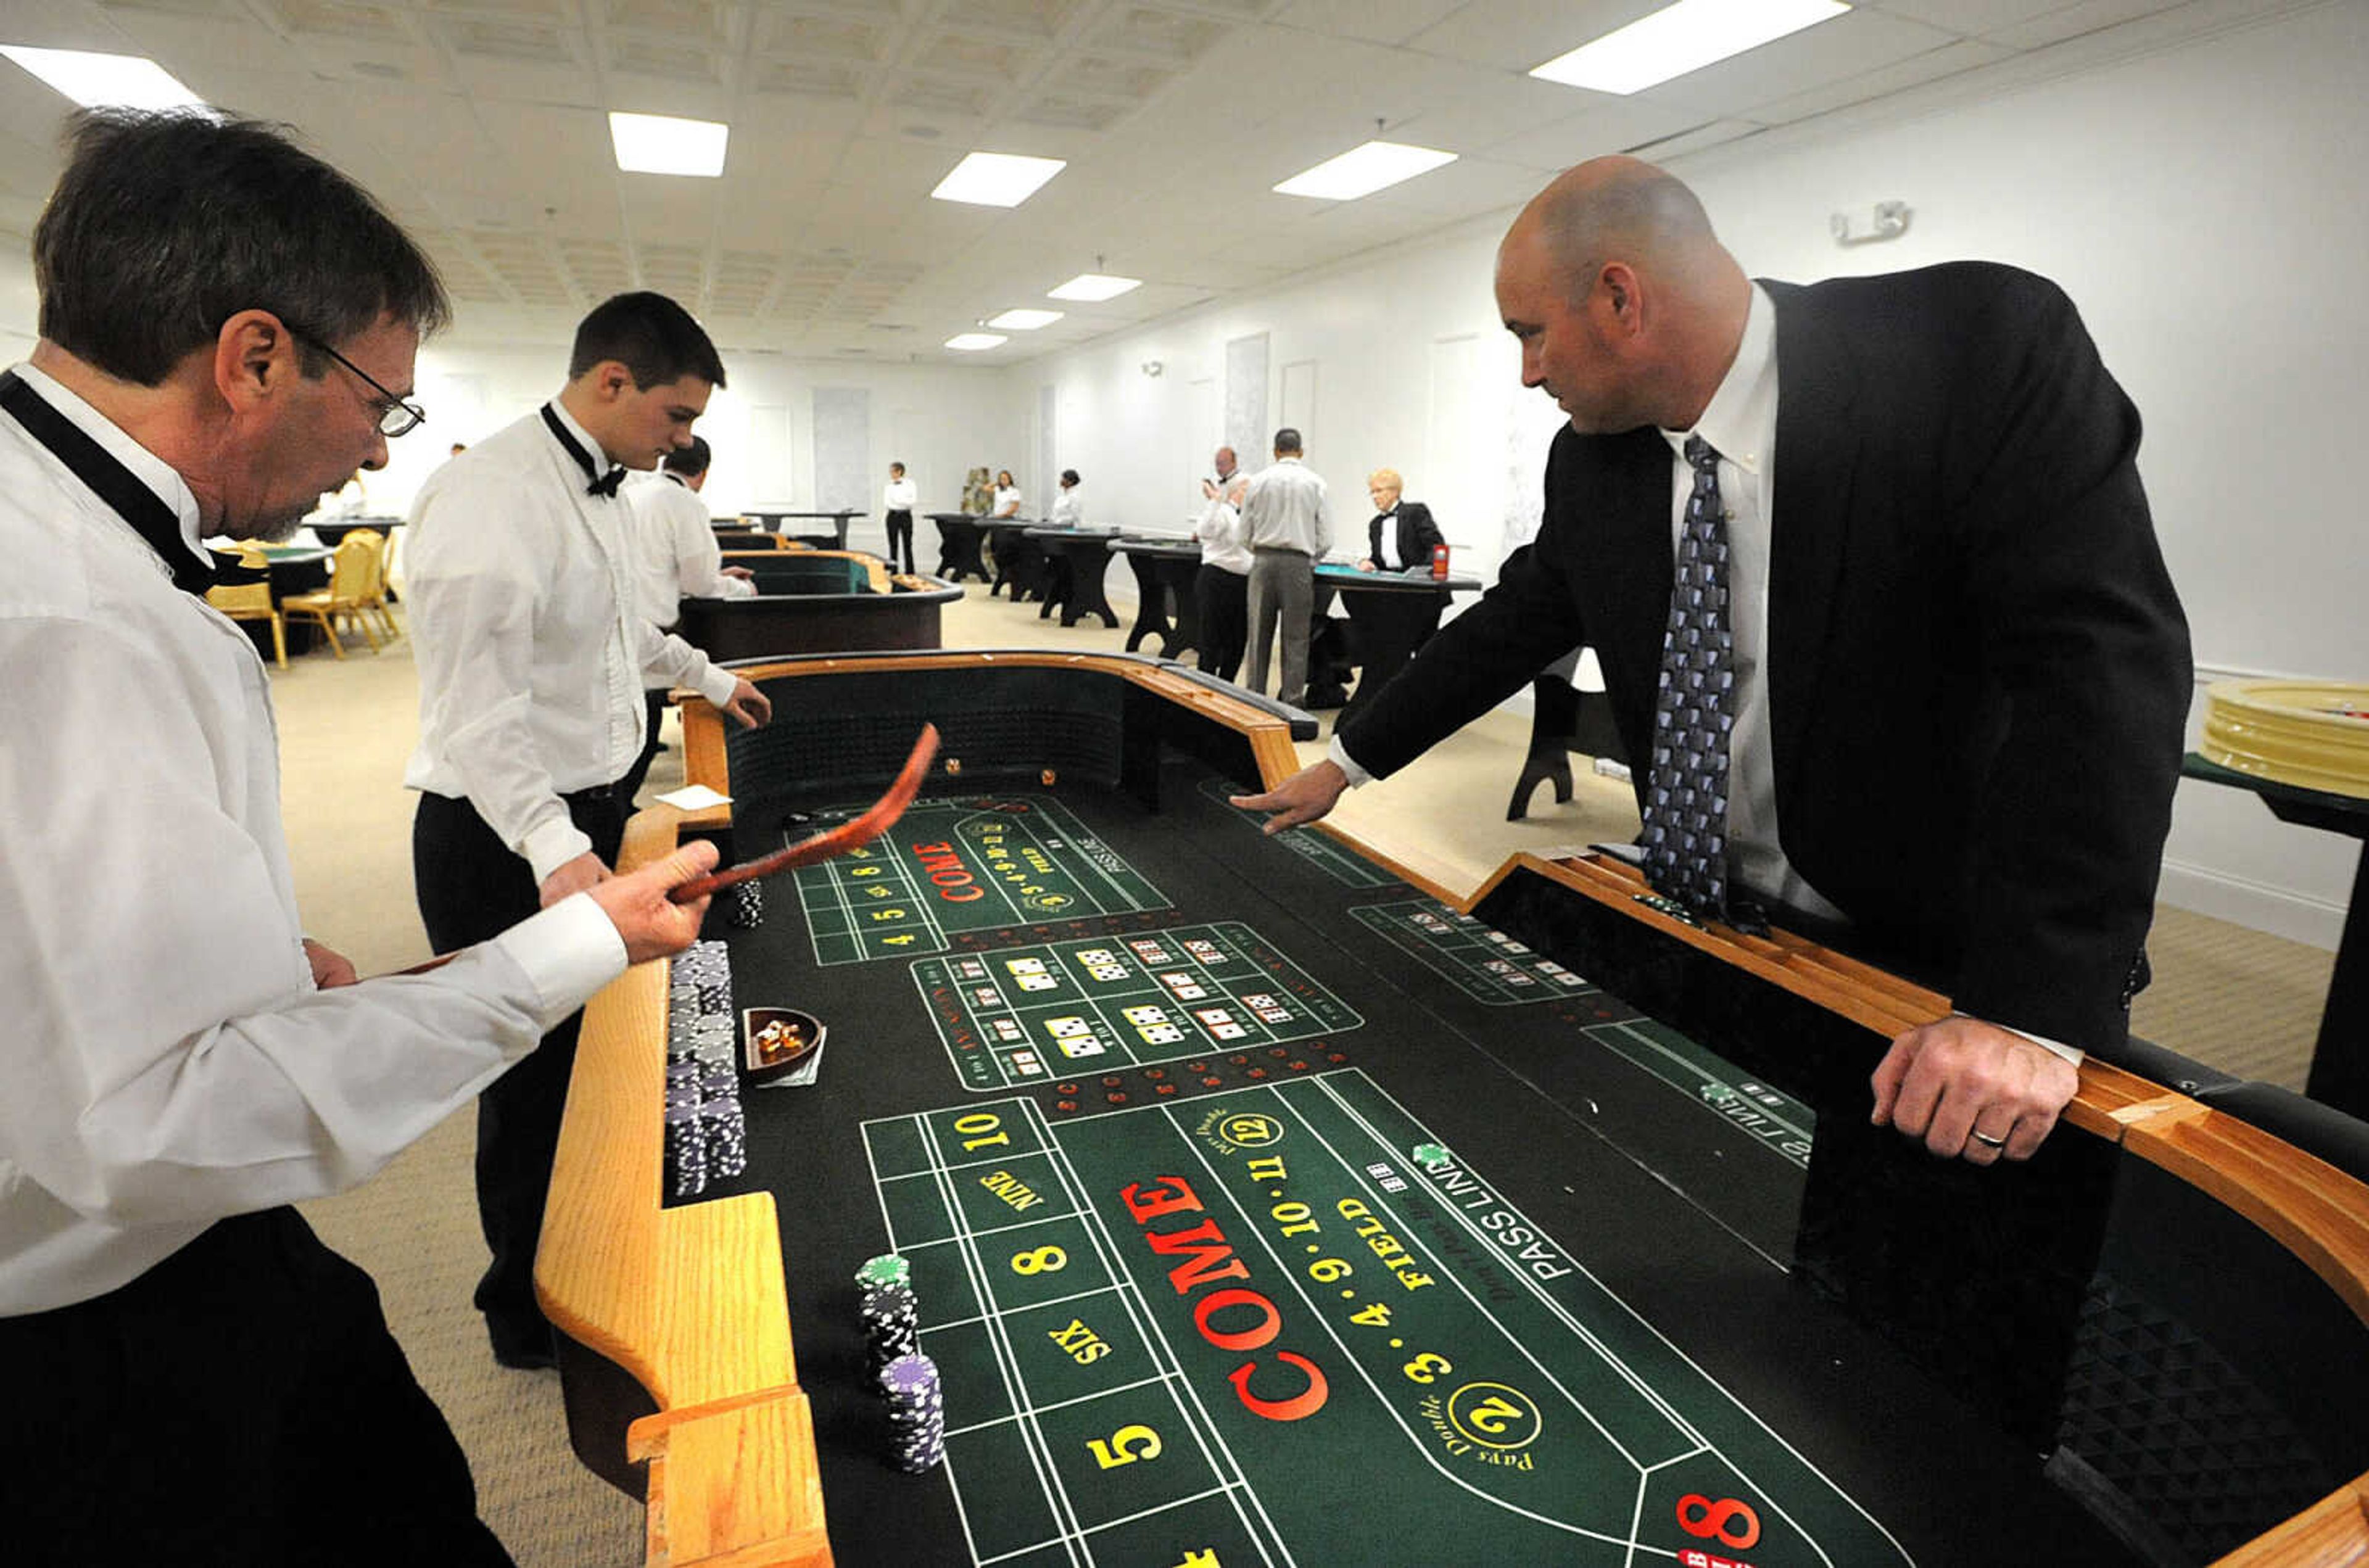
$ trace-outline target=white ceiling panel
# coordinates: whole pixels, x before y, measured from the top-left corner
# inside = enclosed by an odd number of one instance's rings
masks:
[[[1488,0],[1466,6],[1410,41],[1412,49],[1520,74],[1663,7],[1669,0]]]
[[[1943,47],[1914,55],[1893,65],[1832,82],[1823,86],[1753,106],[1751,118],[1773,124],[1788,123],[1866,101],[1871,84],[1889,94],[2005,60],[2014,52],[1997,44],[1963,39]]]
[[[1864,10],[1850,12],[1647,90],[1642,96],[1716,114],[1743,115],[1760,104],[1819,88],[1863,74],[1881,70],[1956,41],[1956,36],[1917,22]]]
[[[2071,0],[1875,0],[1874,9],[1965,35],[1981,36],[2066,8]]]
[[[1666,138],[1703,122],[1705,117],[1697,112],[1640,97],[1617,97],[1565,87],[1562,96],[1577,109],[1530,131],[1478,149],[1491,159],[1555,172],[1588,158],[1618,152]]]
[[[1291,0],[1271,18],[1276,24],[1327,35],[1402,45],[1463,7],[1468,0]]]

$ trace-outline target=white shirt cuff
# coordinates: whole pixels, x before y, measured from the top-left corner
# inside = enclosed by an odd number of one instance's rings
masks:
[[[604,985],[625,971],[627,956],[624,942],[607,914],[587,894],[578,893],[517,924],[493,941],[521,967],[536,990],[542,1007],[542,1026],[546,1032],[579,1008]]]
[[[1343,772],[1350,787],[1360,787],[1374,781],[1374,776],[1355,761],[1345,750],[1337,733],[1330,741],[1328,756]]]
[[[2001,1028],[2047,1050],[2077,1067],[2085,1060],[2085,1052],[2080,1048],[2009,1025],[1994,1024],[1994,1026]],[[1974,1015],[1958,1012],[1954,1016],[1970,1017]]]
[[[714,705],[720,709],[729,704],[738,686],[738,677],[729,670],[717,666],[711,666],[697,686],[697,690]]]
[[[566,814],[544,821],[527,833],[519,852],[528,862],[538,887],[560,867],[592,850],[591,840],[576,827]]]

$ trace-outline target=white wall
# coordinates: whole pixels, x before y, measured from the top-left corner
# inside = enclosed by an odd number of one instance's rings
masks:
[[[2311,9],[2161,51],[2112,53],[2113,35],[2086,41],[2077,74],[2020,62],[1828,122],[1764,136],[1672,165],[1700,190],[1723,238],[1752,272],[1802,280],[1975,256],[2031,266],[2065,284],[2147,423],[2141,464],[2167,555],[2189,611],[2202,677],[2263,671],[2360,679],[2369,672],[2369,561],[2356,485],[2330,484],[2327,458],[2356,452],[2369,406],[2362,366],[2369,361],[2369,209],[2358,149],[2369,145],[2369,6],[2347,2]],[[1384,462],[1406,472],[1409,496],[1432,503],[1453,544],[1494,561],[1501,532],[1534,493],[1551,408],[1516,386],[1514,348],[1497,324],[1488,291],[1501,218],[1010,372],[1014,396],[1045,383],[1059,388],[1063,460],[1088,476],[1095,521],[1173,528],[1188,505],[1205,398],[1221,395],[1225,339],[1269,331],[1275,406],[1286,364],[1315,362],[1310,463],[1332,480],[1352,526],[1363,523],[1362,474]],[[2276,823],[2250,795],[2184,782],[2166,864],[2166,898],[2332,947],[2355,858],[2351,841]],[[1893,198],[1915,210],[1901,240],[1845,249],[1828,235],[1829,214],[1847,212],[1864,233],[1872,203]],[[1430,423],[1439,407],[1459,414],[1475,438],[1448,441]],[[1435,388],[1434,369],[1464,361],[1481,382]],[[1494,428],[1495,460],[1459,464]],[[1137,369],[1148,358],[1165,362],[1157,381]]]
[[[885,485],[888,462],[902,460],[920,489],[921,510],[958,509],[963,475],[969,466],[1001,464],[1020,449],[1024,410],[1010,406],[1002,377],[990,371],[795,360],[772,354],[726,354],[728,385],[715,395],[697,429],[714,446],[716,457],[704,498],[718,515],[760,503],[806,509],[814,506],[813,391],[818,386],[866,388],[870,393],[870,471]],[[532,411],[556,393],[565,379],[565,348],[474,349],[432,344],[420,357],[417,388],[430,422],[393,446],[390,467],[367,481],[371,510],[401,514],[426,475],[448,458],[452,441],[474,441]],[[871,517],[857,521],[851,542],[879,548],[885,537],[875,490],[869,500]],[[934,536],[925,521],[917,529],[916,550],[934,556]]]

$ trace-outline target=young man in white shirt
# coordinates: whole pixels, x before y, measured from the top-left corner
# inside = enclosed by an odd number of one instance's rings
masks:
[[[710,514],[701,497],[712,463],[712,450],[704,438],[694,436],[688,446],[668,453],[654,479],[624,486],[633,519],[632,546],[639,576],[642,614],[663,632],[675,630],[684,598],[738,599],[756,595],[753,575],[746,567],[724,567]],[[660,728],[671,685],[658,677],[646,676],[646,736],[643,750],[616,791],[619,807],[628,815],[660,745]]]
[[[889,479],[884,489],[882,502],[887,539],[887,554],[890,566],[895,567],[901,544],[903,569],[908,575],[917,572],[913,552],[914,509],[918,503],[918,487],[908,478],[905,464],[896,461],[889,465]]]
[[[362,190],[265,127],[235,119],[109,111],[75,120],[65,171],[35,234],[40,340],[0,387],[0,728],[17,739],[0,752],[0,898],[17,917],[0,959],[8,1092],[0,1097],[0,1379],[21,1402],[0,1429],[11,1561],[84,1564],[508,1563],[478,1518],[465,1459],[387,1332],[369,1277],[322,1245],[290,1205],[360,1183],[532,1048],[537,1036],[626,965],[688,944],[704,906],[672,907],[666,889],[713,861],[706,850],[563,901],[427,975],[357,982],[350,963],[303,934],[280,815],[276,740],[265,670],[243,633],[200,598],[213,569],[200,538],[278,539],[356,466],[376,471],[420,413],[407,396],[418,339],[449,315],[430,265]]]
[[[421,486],[410,518],[408,602],[420,681],[420,737],[404,782],[420,794],[414,829],[415,887],[431,945],[444,953],[607,879],[622,837],[624,809],[614,790],[643,748],[645,679],[693,687],[746,726],[771,715],[765,697],[643,616],[628,543],[630,518],[615,489],[626,469],[647,470],[692,440],[690,428],[725,376],[711,340],[687,312],[666,296],[643,292],[612,298],[580,323],[559,396],[436,470]],[[476,1168],[480,1219],[493,1259],[475,1295],[499,1363],[526,1369],[554,1363],[550,1330],[533,1297],[532,1263],[580,1018],[570,1015],[521,1066],[480,1095]]]

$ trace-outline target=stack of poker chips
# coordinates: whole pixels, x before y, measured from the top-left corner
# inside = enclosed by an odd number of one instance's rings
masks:
[[[761,879],[752,878],[735,885],[727,892],[727,919],[732,928],[744,930],[756,929],[762,924],[763,903]]]
[[[870,1259],[857,1273],[871,1376],[888,1402],[898,1466],[909,1473],[919,1473],[939,1463],[944,1453],[944,1405],[935,1363],[918,1350],[918,1300],[912,1289],[909,1260],[893,1253]]]
[[[916,1353],[899,1356],[886,1367],[881,1381],[888,1402],[894,1445],[893,1455],[898,1469],[909,1474],[921,1474],[943,1461],[945,1453],[944,1402],[937,1367],[928,1356]]]
[[[666,1100],[666,1155],[676,1197],[699,1196],[711,1181],[737,1176],[747,1169],[747,1136],[735,1060],[736,1035],[727,957],[723,943],[698,942],[674,960],[670,994]]]

